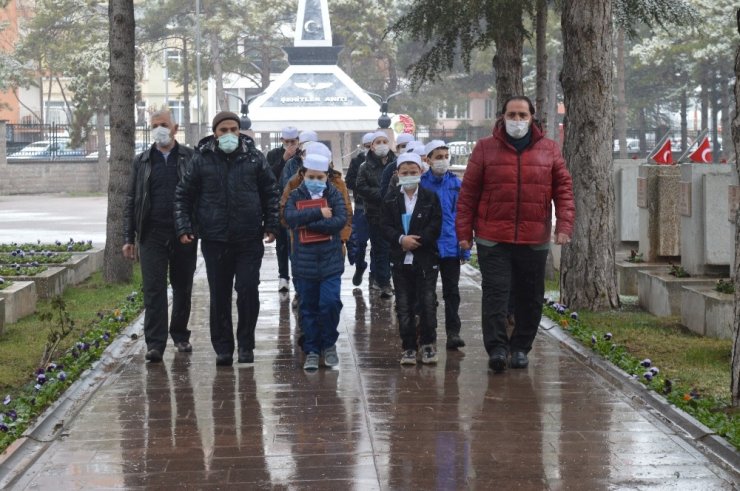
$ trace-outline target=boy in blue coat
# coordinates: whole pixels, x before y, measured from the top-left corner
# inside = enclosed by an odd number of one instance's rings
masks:
[[[284,217],[293,234],[291,260],[296,289],[299,295],[299,306],[304,337],[303,349],[306,356],[303,369],[307,371],[314,371],[318,369],[321,354],[327,367],[337,366],[339,362],[336,346],[338,331],[339,316],[343,305],[340,299],[341,276],[344,270],[344,259],[340,233],[346,224],[347,214],[343,195],[332,185],[327,182],[330,158],[319,154],[306,154],[303,163],[304,182],[290,194],[284,210]],[[326,200],[327,207],[299,209],[298,202],[322,198]],[[315,242],[302,242],[300,231],[304,227],[309,232],[324,234],[325,238]]]
[[[446,348],[452,350],[465,346],[465,342],[460,336],[461,321],[459,315],[460,296],[459,289],[460,267],[462,263],[470,258],[470,250],[460,250],[456,233],[455,225],[457,201],[462,183],[460,179],[449,170],[450,162],[449,148],[443,140],[433,140],[426,144],[424,151],[430,169],[421,177],[421,186],[436,193],[440,201],[442,212],[442,228],[440,237],[437,243],[439,254],[439,268],[442,281],[443,297],[445,304],[445,325],[447,337]]]
[[[382,214],[383,233],[390,246],[390,256],[396,300],[396,309],[403,352],[400,361],[401,365],[416,365],[417,350],[421,350],[421,363],[436,363],[438,359],[436,347],[436,285],[438,273],[438,257],[437,244],[442,224],[442,214],[438,198],[434,192],[424,189],[419,185],[421,174],[421,159],[416,153],[402,153],[397,160],[397,165],[400,188],[390,190],[383,201]],[[419,315],[418,336],[415,319]]]

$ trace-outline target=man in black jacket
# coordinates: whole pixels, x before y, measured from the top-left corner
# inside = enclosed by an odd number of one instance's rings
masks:
[[[299,132],[297,128],[289,126],[281,129],[281,146],[270,150],[267,154],[267,161],[278,183],[281,182],[282,173],[286,163],[289,160],[295,155],[299,144]],[[286,228],[281,225],[276,238],[276,254],[278,262],[279,283],[278,288],[279,292],[286,293],[289,291],[290,278],[289,269],[289,252],[290,246],[288,233]],[[283,190],[279,189],[281,196]]]
[[[420,187],[421,159],[416,153],[404,153],[399,156],[397,162],[400,190],[394,189],[388,192],[383,203],[383,234],[390,246],[390,257],[396,300],[396,310],[403,352],[400,361],[402,365],[416,365],[417,349],[421,351],[421,363],[434,363],[438,361],[436,346],[436,284],[439,271],[437,241],[441,233],[442,215],[440,203],[436,193]],[[417,346],[417,335],[416,314],[419,318]]]
[[[355,265],[355,272],[353,276],[353,285],[358,286],[362,283],[363,274],[368,265],[365,259],[367,244],[369,237],[368,223],[365,216],[364,207],[362,200],[356,192],[356,182],[360,167],[365,162],[367,153],[370,151],[371,145],[374,138],[374,131],[363,135],[362,140],[363,150],[351,159],[350,165],[345,180],[348,189],[352,190],[354,201],[354,214],[352,220],[352,232],[349,240],[347,244],[347,256],[351,265]],[[371,268],[370,272],[371,282],[373,281],[373,271]]]
[[[175,189],[179,179],[185,174],[193,155],[193,150],[178,143],[174,137],[179,126],[173,122],[170,112],[165,110],[151,114],[151,134],[154,145],[134,158],[124,210],[124,237],[123,256],[134,261],[136,257],[136,244],[139,244],[145,308],[144,335],[147,346],[146,359],[152,362],[161,362],[166,346],[168,333],[167,269],[173,291],[172,319],[169,328],[169,333],[179,352],[192,352],[188,324],[191,307],[191,294],[197,254],[197,243],[181,244],[176,236],[173,214],[173,205]]]
[[[236,335],[238,346],[238,360],[241,364],[254,362],[255,329],[259,311],[259,273],[264,252],[263,238],[268,243],[273,242],[279,229],[278,205],[279,199],[275,178],[262,153],[256,148],[252,139],[239,133],[240,118],[232,112],[222,111],[215,116],[212,127],[214,134],[202,140],[192,161],[191,168],[178,185],[175,195],[175,219],[177,235],[184,245],[195,241],[195,230],[190,217],[194,215],[202,241],[201,248],[205,260],[210,292],[210,325],[211,341],[217,356],[216,363],[220,366],[230,366],[233,362],[233,354],[235,346],[232,319],[232,289],[237,291],[238,321]]]

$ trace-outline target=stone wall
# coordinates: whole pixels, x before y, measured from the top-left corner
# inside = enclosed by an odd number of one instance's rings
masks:
[[[6,145],[5,138],[0,138],[0,195],[17,194],[34,194],[68,192],[77,193],[104,192],[105,179],[101,179],[100,169],[98,160],[61,160],[57,161],[41,160],[16,160],[8,161],[6,154]],[[0,135],[6,135],[5,122],[0,121]]]

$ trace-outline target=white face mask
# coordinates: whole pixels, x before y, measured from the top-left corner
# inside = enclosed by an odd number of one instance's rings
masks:
[[[422,174],[427,172],[428,171],[430,167],[429,166],[426,162],[422,161],[421,165],[422,173]]]
[[[389,151],[389,145],[385,144],[377,144],[373,150],[373,151],[376,155],[382,158],[388,155]]]
[[[159,126],[152,129],[150,134],[153,141],[160,147],[164,147],[168,146],[171,142],[170,129],[163,126]]]
[[[446,173],[449,168],[450,164],[450,159],[442,159],[440,160],[434,160],[432,163],[432,169],[434,173],[440,175]]]
[[[530,121],[517,121],[505,119],[505,125],[506,131],[508,135],[515,139],[519,139],[525,137],[529,129]]]

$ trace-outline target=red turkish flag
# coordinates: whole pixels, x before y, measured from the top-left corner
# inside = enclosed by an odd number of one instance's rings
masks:
[[[701,143],[694,152],[689,155],[689,159],[693,162],[700,163],[708,163],[712,162],[713,158],[712,152],[709,139],[706,135]]]
[[[654,153],[653,159],[657,164],[670,165],[674,163],[672,154],[671,145],[671,140],[667,138],[662,147]]]

